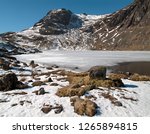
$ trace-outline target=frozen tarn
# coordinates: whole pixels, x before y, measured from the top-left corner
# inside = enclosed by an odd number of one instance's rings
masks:
[[[71,69],[77,67],[79,68],[79,71],[85,71],[91,67],[92,66],[101,65],[105,66],[109,66],[114,65],[121,62],[140,61],[150,61],[150,52],[148,51],[45,51],[42,53],[32,54],[24,55],[20,55],[16,56],[19,60],[29,62],[32,60],[33,60],[36,62],[41,63],[47,65],[53,65],[55,64],[61,67]]]

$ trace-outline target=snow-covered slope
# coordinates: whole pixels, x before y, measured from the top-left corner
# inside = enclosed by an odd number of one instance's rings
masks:
[[[150,50],[150,38],[149,40],[150,32],[149,16],[150,14],[150,4],[149,0],[136,0],[128,6],[114,13],[105,15],[95,15],[79,14],[75,14],[70,11],[71,10],[63,9],[52,10],[48,12],[46,16],[42,18],[39,22],[35,23],[32,27],[23,31],[16,33],[9,33],[1,34],[0,36],[3,40],[15,43],[19,45],[38,48],[43,49],[64,49],[81,50],[85,49],[96,50]]]
[[[53,10],[48,12],[46,16],[44,17],[32,27],[28,29],[21,31],[22,32],[10,33],[2,34],[1,36],[3,40],[15,43],[16,44],[20,45],[26,48],[29,47],[33,48],[38,48],[43,50],[52,49],[64,49],[79,50],[92,49],[97,39],[94,32],[94,24],[99,21],[106,17],[108,15],[95,15],[79,14],[75,14],[70,11],[70,10],[63,9],[59,9],[57,10]]]
[[[16,33],[16,40],[15,40],[18,44],[23,45],[35,46],[36,47],[47,50],[48,49],[70,49],[74,50],[75,49],[77,50],[90,49],[92,44],[91,34],[92,32],[91,26],[97,22],[100,19],[104,18],[107,15],[93,15],[79,14],[75,14],[71,13],[71,16],[68,24],[63,26],[62,25],[55,22],[54,23],[53,25],[55,25],[58,32],[58,34],[56,31],[52,33],[50,33],[50,32],[51,28],[48,32],[49,32],[49,34],[44,34],[40,32],[43,26],[44,28],[45,26],[44,21],[36,23],[35,26],[32,27],[26,30]],[[50,14],[58,14],[64,10],[55,10],[50,12]],[[49,28],[51,26],[48,26],[53,24],[46,24]],[[46,28],[44,31],[44,33],[46,29],[47,30]],[[49,19],[53,17],[48,18]]]

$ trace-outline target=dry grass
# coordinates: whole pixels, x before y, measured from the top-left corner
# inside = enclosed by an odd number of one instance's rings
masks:
[[[80,115],[86,115],[91,117],[95,115],[97,111],[96,112],[97,106],[97,104],[96,103],[91,101],[92,100],[86,99],[81,99],[77,97],[73,97],[75,98],[71,98],[70,100],[72,104],[73,107],[74,105],[74,112],[75,112]]]
[[[87,75],[83,76],[85,75],[81,76],[83,75],[79,76],[68,76],[67,80],[71,83],[69,84],[78,84],[78,83],[82,85],[92,85],[96,87],[96,88],[101,87],[120,87],[124,86],[124,85],[121,80],[122,79],[109,79],[103,80],[93,79],[89,79],[91,78]]]
[[[94,87],[92,86],[88,86],[82,87],[74,88],[71,86],[66,86],[68,87],[64,87],[62,88],[57,90],[56,95],[60,97],[65,97],[78,96],[82,96],[83,95],[88,91],[92,90]]]
[[[93,79],[95,80],[90,80],[90,83],[88,84],[92,85],[96,85],[94,86],[98,88],[99,87],[104,87],[108,88],[113,87],[123,87],[124,85],[122,81],[120,80],[122,79],[110,80],[112,79],[101,80],[97,80]]]
[[[45,83],[41,81],[36,81],[32,83],[32,86],[38,86],[45,85]]]
[[[135,81],[150,81],[150,76],[142,75],[137,74],[133,74],[129,79]]]
[[[108,77],[113,80],[116,79],[128,79],[128,76],[125,74],[123,74],[119,73],[121,74],[117,73],[118,74],[111,73],[111,75],[110,73]]]
[[[89,76],[71,76],[71,75],[67,77],[67,81],[68,80],[70,84],[75,84],[88,85],[90,81],[90,80]]]
[[[88,73],[78,73],[68,72],[64,72],[66,73],[65,76],[67,73],[67,78],[65,78],[69,81],[70,85],[66,87],[64,87],[60,89],[59,88],[56,94],[57,95],[61,97],[72,96],[81,96],[85,94],[86,92],[91,90],[94,89],[101,87],[119,87],[124,86],[124,85],[121,80],[122,79],[117,79],[113,80],[109,79],[104,80],[92,79],[88,76]]]

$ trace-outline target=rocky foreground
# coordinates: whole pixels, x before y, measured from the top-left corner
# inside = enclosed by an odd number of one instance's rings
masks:
[[[33,61],[29,63],[25,63],[17,60],[15,57],[6,55],[4,52],[0,59],[0,116],[101,116],[121,116],[121,114],[117,114],[116,110],[121,110],[125,112],[124,116],[146,116],[149,114],[147,111],[146,103],[143,102],[143,98],[140,98],[141,94],[141,88],[144,92],[145,89],[149,88],[150,82],[149,84],[150,78],[149,76],[143,76],[136,74],[127,73],[113,74],[106,75],[107,68],[97,66],[92,68],[85,72],[80,73],[68,71],[60,68],[56,65],[48,67],[38,64]],[[136,108],[139,108],[139,104],[142,105],[143,109],[145,108],[145,113],[140,112],[136,113]],[[142,86],[138,83],[132,81],[145,81]],[[115,113],[114,115],[109,113],[109,111],[107,115],[107,110]]]

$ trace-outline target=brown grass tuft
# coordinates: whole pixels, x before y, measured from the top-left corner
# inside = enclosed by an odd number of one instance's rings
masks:
[[[64,87],[60,89],[57,90],[56,95],[60,97],[67,97],[70,96],[68,97],[75,96],[83,96],[86,92],[91,90],[94,89],[94,86],[87,85],[89,86],[82,87],[74,88],[71,86]]]
[[[36,81],[32,83],[32,86],[38,86],[45,85],[45,83],[41,81]]]
[[[4,94],[6,95],[25,95],[29,93],[25,92],[21,91],[23,92],[19,92],[9,93]]]
[[[150,81],[150,76],[142,75],[137,74],[133,74],[129,79],[135,81]]]
[[[71,98],[70,100],[72,104],[73,107],[74,105],[74,110],[77,114],[82,115],[86,115],[91,117],[95,115],[97,111],[96,112],[97,106],[97,104],[96,103],[91,101],[92,100],[86,99],[81,99],[77,97],[73,97],[75,98]]]
[[[125,74],[123,74],[119,73],[121,74],[117,73],[118,74],[111,73],[111,75],[110,73],[108,77],[113,80],[116,79],[128,79],[128,76]]]

